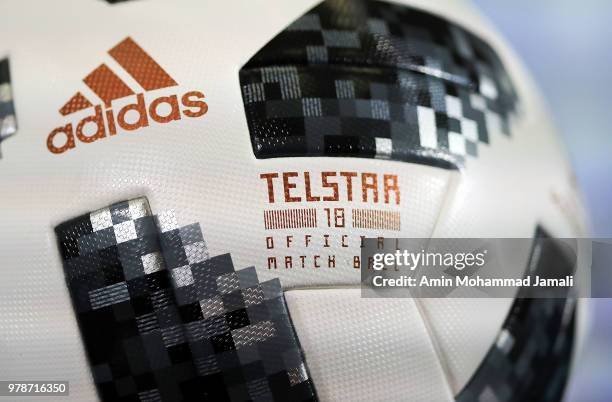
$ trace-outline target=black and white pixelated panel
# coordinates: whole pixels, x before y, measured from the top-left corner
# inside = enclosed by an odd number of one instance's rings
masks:
[[[246,115],[255,156],[261,158],[292,156],[349,156],[410,161],[453,168],[463,162],[466,156],[477,156],[480,144],[489,144],[491,135],[510,134],[510,117],[517,109],[517,96],[501,61],[489,45],[464,29],[442,18],[410,7],[377,1],[357,0],[327,0],[317,6],[289,26],[267,44],[241,69],[239,73]]]
[[[197,400],[197,374],[184,334],[180,314],[175,302],[169,273],[165,268],[156,226],[145,198],[116,204],[61,224],[56,229],[64,262],[65,274],[95,382],[102,400],[176,401]]]
[[[7,138],[15,134],[17,130],[17,124],[13,99],[8,58],[0,59],[0,144]],[[1,148],[0,150],[0,157],[1,155]]]
[[[521,288],[495,343],[474,375],[462,391],[456,397],[457,401],[515,402],[526,401],[557,402],[562,400],[571,362],[576,318],[575,299],[569,298],[522,298],[529,291]],[[542,274],[551,270],[572,273],[574,269],[573,262],[565,258],[561,249],[556,247],[550,242],[541,242],[537,240],[550,238],[543,230],[539,229],[535,241],[529,266],[534,268],[530,275]]]
[[[199,224],[180,227],[172,210],[153,217],[144,198],[115,204],[64,223],[56,229],[64,262],[65,274],[100,396],[105,400],[229,400],[234,401],[317,400],[285,304],[280,282],[276,280],[260,283],[254,267],[235,271],[229,254],[210,259]]]
[[[209,258],[199,225],[194,224],[180,228],[176,225],[176,218],[169,212],[158,218],[162,230],[161,239],[163,254],[169,256],[167,261],[175,289],[176,298],[190,344],[197,372],[201,379],[206,398],[211,400],[252,401],[309,401],[316,400],[314,388],[308,374],[301,350],[288,313],[279,279],[259,283],[255,267],[235,270],[230,255],[226,254]]]

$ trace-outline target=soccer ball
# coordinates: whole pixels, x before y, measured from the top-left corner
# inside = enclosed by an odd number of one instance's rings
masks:
[[[71,400],[278,400],[553,401],[561,399],[582,329],[581,305],[570,299],[511,299],[421,298],[374,299],[360,297],[360,252],[364,237],[517,237],[533,239],[586,236],[587,225],[568,162],[542,100],[515,55],[476,10],[463,2],[329,0],[202,2],[59,0],[51,2],[6,1],[2,16],[3,41],[0,47],[0,248],[3,268],[0,277],[0,378],[7,380],[69,381]],[[516,272],[520,277],[528,266],[550,266],[547,253],[516,255]]]

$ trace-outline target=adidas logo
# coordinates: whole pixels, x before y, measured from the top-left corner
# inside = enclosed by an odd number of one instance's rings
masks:
[[[75,148],[78,143],[91,143],[117,134],[119,130],[132,131],[149,126],[151,122],[165,124],[186,117],[195,118],[203,116],[208,110],[208,104],[203,101],[204,93],[197,91],[190,91],[181,95],[171,94],[159,97],[146,103],[144,94],[139,88],[137,93],[105,64],[101,64],[83,79],[86,86],[104,103],[95,105],[82,92],[77,92],[58,110],[62,116],[68,116],[76,112],[93,107],[93,114],[85,117],[77,123],[72,122],[51,131],[47,139],[47,146],[50,152],[60,154]],[[179,85],[163,68],[132,39],[128,37],[108,51],[109,55],[124,69],[145,92],[174,87]],[[112,108],[113,101],[128,97],[133,97],[133,103],[126,104],[116,112]],[[126,117],[130,114],[131,118]]]

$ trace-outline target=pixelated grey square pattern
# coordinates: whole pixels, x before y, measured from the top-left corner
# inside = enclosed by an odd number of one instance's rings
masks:
[[[463,28],[440,17],[406,6],[383,2],[362,0],[326,0],[291,24],[268,43],[245,64],[239,73],[245,111],[254,153],[257,158],[297,156],[345,156],[399,160],[455,168],[464,163],[467,157],[477,157],[480,145],[492,143],[492,135],[510,135],[510,119],[517,109],[517,95],[499,57],[489,45]]]
[[[210,258],[198,223],[179,228],[173,212],[153,217],[145,198],[115,204],[71,220],[55,228],[64,262],[65,275],[98,391],[102,400],[288,400],[315,400],[315,396],[285,304],[279,281],[259,282],[254,268],[235,271],[228,255]],[[210,289],[209,282],[217,286]]]
[[[211,258],[198,250],[204,239],[198,224],[172,229],[160,233],[163,255],[171,255],[168,266],[172,273],[176,301],[180,309],[197,371],[203,383],[206,398],[212,400],[253,401],[301,401],[316,400],[313,384],[309,378],[301,349],[290,319],[279,280],[259,282],[255,267],[235,270],[229,253]],[[188,255],[197,249],[195,258]],[[164,219],[176,221],[166,214]]]
[[[17,122],[15,113],[9,67],[9,58],[0,59],[0,146],[3,141],[17,132]],[[0,150],[0,157],[1,155],[1,148]]]
[[[71,220],[58,226],[56,230],[64,262],[65,276],[99,395],[104,400],[196,400],[198,381],[194,363],[185,338],[179,309],[176,305],[168,271],[164,267],[158,233],[146,199],[138,199],[116,204]],[[157,269],[151,269],[153,257],[157,256]]]
[[[556,298],[534,299],[524,298],[528,290],[520,289],[496,341],[473,376],[464,388],[456,397],[457,402],[480,401],[485,402],[517,402],[526,401],[557,402],[562,400],[571,362],[576,318],[575,299],[569,298]],[[562,251],[554,246],[554,242],[542,242],[538,240],[549,238],[545,231],[539,227],[534,243],[531,260],[528,266],[535,266],[534,271],[530,274],[546,276],[545,272],[550,270],[573,273],[573,263],[565,258]]]

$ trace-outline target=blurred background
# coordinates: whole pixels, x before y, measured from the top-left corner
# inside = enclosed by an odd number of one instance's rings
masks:
[[[606,0],[472,0],[503,34],[533,74],[548,102],[567,147],[592,220],[593,237],[612,238],[612,1]],[[593,299],[592,329],[578,368],[574,373],[567,395],[567,401],[607,402],[612,400],[612,299]]]

